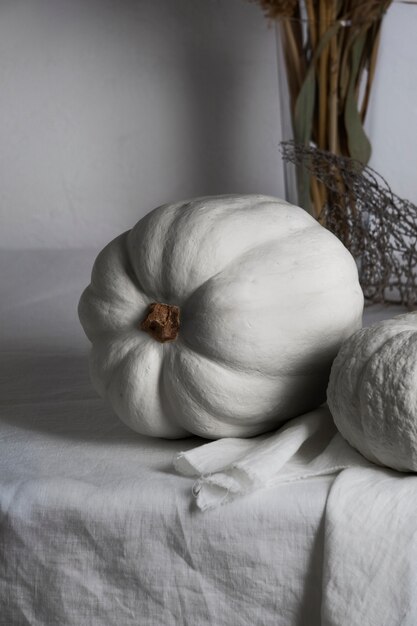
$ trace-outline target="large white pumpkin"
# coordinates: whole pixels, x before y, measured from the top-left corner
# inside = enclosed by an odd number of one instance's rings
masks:
[[[258,195],[232,195],[200,198],[159,207],[140,220],[132,230],[117,237],[99,254],[93,269],[91,283],[82,295],[79,307],[80,320],[92,344],[91,373],[93,384],[100,394],[108,399],[118,415],[128,426],[143,434],[171,438],[183,437],[192,433],[208,438],[252,436],[272,429],[292,417],[314,408],[324,401],[331,364],[342,342],[361,325],[363,297],[354,260],[339,240],[301,209],[275,198]]]
[[[328,390],[328,404],[337,427],[346,440],[372,462],[402,471],[417,471],[417,311],[383,321],[357,332],[343,344],[332,367]]]

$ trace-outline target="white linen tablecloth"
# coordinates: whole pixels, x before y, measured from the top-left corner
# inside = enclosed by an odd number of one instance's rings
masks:
[[[122,425],[89,385],[87,360],[88,344],[78,323],[76,311],[79,294],[88,281],[95,251],[0,251],[0,625],[5,626],[131,626],[206,626],[318,626],[320,621],[323,563],[324,512],[332,475],[273,487],[202,514],[191,502],[189,496],[193,478],[177,475],[171,466],[177,453],[205,442],[197,437],[173,442],[139,436]],[[394,312],[380,307],[376,316],[389,318]]]
[[[323,578],[322,617],[321,626],[417,626],[417,476],[370,465],[366,468],[349,468],[339,474],[332,485],[325,512],[325,540]]]

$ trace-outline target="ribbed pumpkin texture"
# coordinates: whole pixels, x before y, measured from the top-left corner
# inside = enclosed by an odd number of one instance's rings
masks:
[[[276,198],[258,195],[234,195],[202,198],[161,206],[149,213],[130,230],[113,240],[99,255],[94,265],[90,284],[82,295],[79,306],[80,320],[91,343],[91,377],[96,390],[108,400],[119,417],[131,428],[146,435],[173,438],[196,434],[210,439],[235,436],[252,436],[275,428],[290,418],[316,407],[324,401],[331,364],[342,342],[361,326],[363,299],[354,260],[338,239],[302,210]]]
[[[328,390],[328,404],[337,427],[347,441],[372,462],[402,471],[417,471],[417,312],[397,316],[359,331],[344,343],[332,367]]]

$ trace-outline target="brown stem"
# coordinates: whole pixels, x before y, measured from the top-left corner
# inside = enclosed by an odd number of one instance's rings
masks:
[[[290,20],[283,18],[282,22],[281,22],[286,44],[286,57],[291,66],[291,71],[293,71],[297,87],[297,94],[302,84],[302,68],[301,64],[302,60],[302,54],[297,45],[296,39]]]
[[[180,323],[180,310],[178,306],[154,302],[150,304],[147,315],[140,325],[140,329],[148,333],[152,338],[161,343],[175,340],[178,334]]]
[[[330,47],[330,60],[329,69],[330,75],[329,84],[329,150],[337,155],[339,146],[338,137],[338,90],[339,68],[339,54],[337,37],[335,36],[331,38]],[[333,13],[331,18],[335,19],[336,17],[335,13]]]
[[[329,53],[329,46],[327,45],[321,52],[319,60],[319,115],[318,138],[318,147],[325,150],[327,149],[326,140],[326,124],[328,111],[327,110],[327,69]],[[321,0],[320,5],[320,23],[319,28],[321,40],[326,30],[327,19],[326,0]]]
[[[310,182],[311,186],[312,204],[312,208],[313,216],[318,219],[322,210],[323,206],[323,200],[320,191],[319,184],[316,178],[312,174]]]
[[[282,46],[285,63],[285,69],[287,78],[289,94],[290,106],[291,114],[294,115],[294,109],[297,96],[299,91],[299,87],[295,72],[293,68],[293,60],[290,49],[285,28],[283,22],[286,20],[280,20],[280,29]]]
[[[316,46],[317,40],[316,19],[314,8],[313,0],[305,0],[305,5],[308,19],[308,23],[310,35],[311,47],[313,50]]]

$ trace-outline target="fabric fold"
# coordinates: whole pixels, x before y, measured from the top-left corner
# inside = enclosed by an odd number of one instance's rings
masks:
[[[369,464],[369,468],[352,468],[340,474],[332,485],[326,506],[323,574],[322,626],[330,626],[374,624],[380,626],[416,626],[417,619],[417,476],[399,473]]]
[[[346,443],[337,431],[327,406],[323,406],[316,410],[293,419],[275,432],[250,439],[221,439],[178,454],[174,461],[174,468],[183,475],[198,477],[191,490],[198,507],[203,511],[225,503],[256,490],[267,488],[279,483],[293,481],[320,475],[331,474],[353,465],[368,465],[367,461]]]

